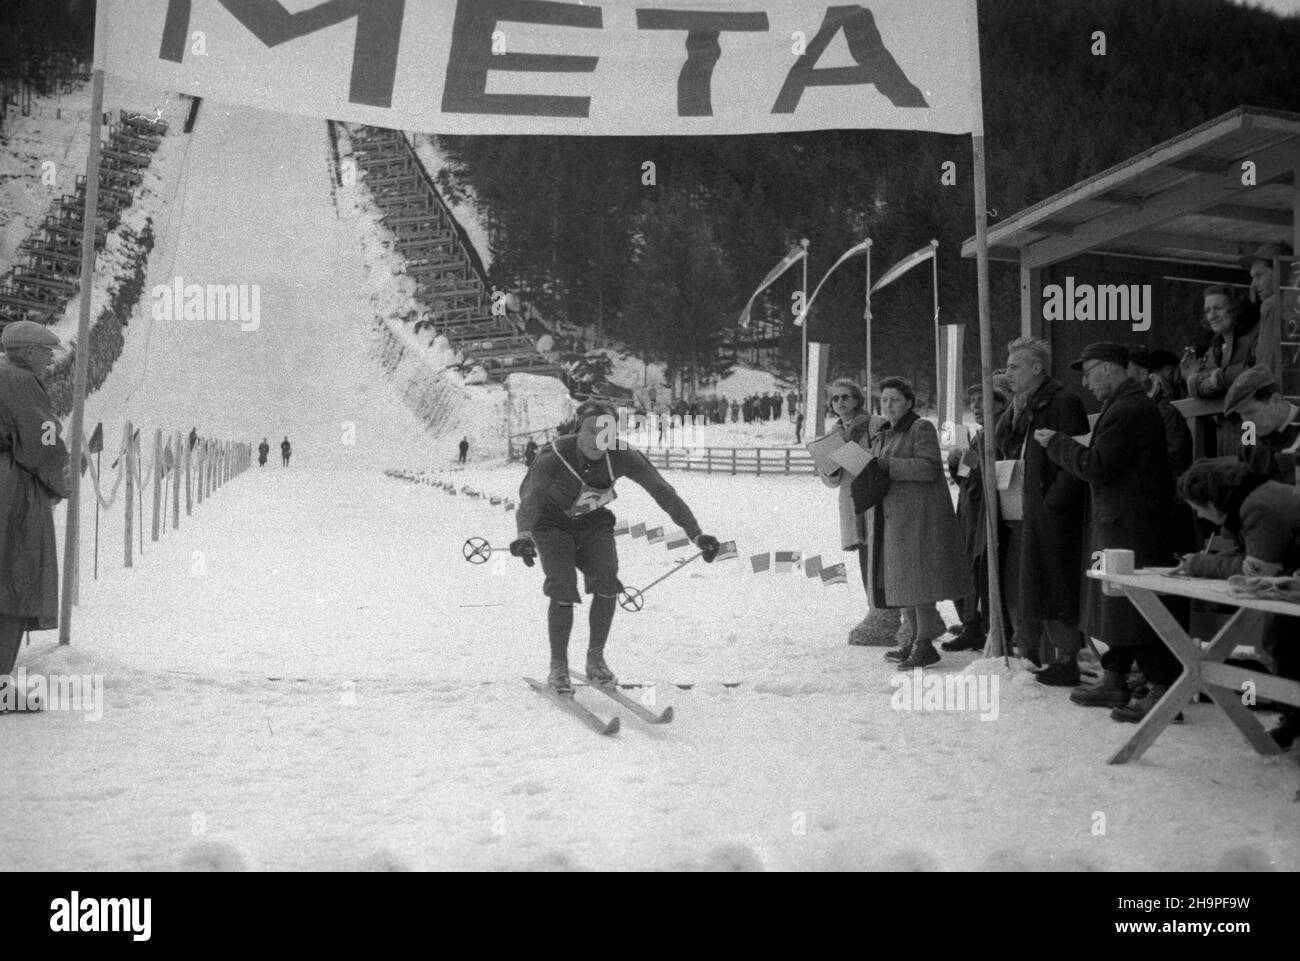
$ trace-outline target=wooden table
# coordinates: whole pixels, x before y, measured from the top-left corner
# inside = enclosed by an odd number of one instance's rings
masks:
[[[1255,694],[1287,705],[1300,706],[1300,682],[1222,663],[1238,644],[1257,646],[1266,612],[1296,617],[1297,633],[1289,642],[1300,643],[1300,604],[1230,595],[1228,581],[1168,575],[1169,568],[1148,568],[1124,576],[1088,571],[1088,576],[1116,586],[1127,596],[1182,664],[1183,673],[1139,725],[1133,737],[1108,760],[1112,764],[1121,764],[1140,756],[1198,692],[1204,692],[1216,703],[1260,754],[1273,755],[1283,752],[1241,700],[1242,684],[1251,683]],[[1185,632],[1156,595],[1171,594],[1234,607],[1238,609],[1204,649]]]

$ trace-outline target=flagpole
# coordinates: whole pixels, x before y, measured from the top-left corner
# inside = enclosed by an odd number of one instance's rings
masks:
[[[977,0],[968,0],[973,118],[972,141],[979,319],[980,329],[982,404],[985,411],[993,412],[993,336],[991,322],[988,271],[988,238],[984,126]],[[997,453],[991,439],[994,424],[987,418],[984,430],[983,458],[986,536],[986,552],[989,588],[989,626],[985,651],[987,656],[1005,656],[1006,650],[1003,628],[1001,581],[997,524],[998,504],[995,479]]]
[[[104,87],[104,71],[107,7],[107,0],[101,0],[94,6],[96,11],[92,81],[92,100],[89,118],[90,138],[86,169],[86,190],[82,237],[79,322],[74,361],[74,384],[72,417],[70,428],[71,449],[69,463],[70,490],[67,506],[62,593],[60,600],[59,645],[70,645],[71,612],[75,596],[79,563],[79,522],[81,482],[82,433],[90,347],[89,331],[98,211],[100,143]]]
[[[864,312],[865,328],[865,354],[866,364],[864,390],[867,412],[871,414],[872,396],[871,388],[872,378],[872,355],[871,338],[872,326],[871,303],[871,242],[868,238],[866,253],[865,308]]]
[[[802,364],[802,371],[801,392],[804,397],[805,416],[810,415],[812,410],[808,393],[809,388],[808,377],[808,347],[807,342],[808,316],[807,308],[808,286],[808,251],[810,243],[808,238],[802,238],[800,244],[804,252],[802,260],[803,281],[802,279],[801,310],[802,346],[801,350]]]
[[[941,341],[939,319],[939,308],[937,266],[937,253],[938,241],[932,238],[930,245],[934,251],[931,256],[932,268],[933,318],[935,353],[936,365],[934,387],[934,402],[937,410],[941,394],[942,367]]]

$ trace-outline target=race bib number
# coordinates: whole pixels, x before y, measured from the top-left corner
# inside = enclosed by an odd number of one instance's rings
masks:
[[[613,486],[606,488],[597,488],[584,484],[568,514],[571,517],[581,516],[592,512],[605,506],[614,500],[616,496]]]

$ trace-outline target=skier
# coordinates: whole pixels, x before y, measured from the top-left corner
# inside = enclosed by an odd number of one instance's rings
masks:
[[[573,696],[568,666],[568,645],[574,617],[573,606],[580,603],[576,572],[583,572],[587,594],[593,594],[589,618],[590,633],[585,673],[594,684],[613,685],[617,681],[602,656],[621,587],[613,528],[615,515],[605,506],[615,499],[614,483],[618,477],[626,477],[642,486],[700,549],[706,562],[712,563],[720,548],[719,540],[702,532],[691,510],[641,453],[617,442],[617,417],[612,407],[596,400],[580,404],[571,432],[564,433],[540,452],[521,485],[516,537],[509,551],[530,567],[539,556],[545,576],[543,592],[549,599],[548,628],[551,656],[548,684],[558,695]]]
[[[263,440],[258,447],[258,460],[259,466],[264,466],[267,460],[269,452],[269,445],[267,440],[264,436]]]
[[[291,452],[291,445],[286,435],[280,446],[282,454],[282,466],[286,467],[288,466]]]

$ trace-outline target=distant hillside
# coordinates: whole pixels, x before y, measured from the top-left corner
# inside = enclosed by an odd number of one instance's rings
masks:
[[[450,163],[442,184],[454,193],[469,188],[488,220],[495,282],[519,291],[551,317],[602,327],[669,367],[709,368],[714,345],[758,280],[801,235],[810,238],[814,274],[870,230],[876,271],[934,238],[940,241],[941,302],[946,321],[975,323],[975,266],[959,259],[959,243],[973,232],[970,138],[887,132],[834,131],[799,135],[670,138],[439,137]],[[981,4],[982,63],[989,158],[989,204],[997,220],[1197,124],[1242,104],[1300,110],[1300,18],[1283,18],[1216,0],[990,0]],[[932,358],[930,284],[903,282],[883,291],[875,301],[877,371],[924,372]],[[863,355],[861,267],[843,269],[820,293],[810,328],[833,343],[835,365],[852,372]],[[793,272],[775,285],[756,313],[784,326],[783,351],[796,364],[800,332],[789,323],[789,296],[799,281]],[[1011,269],[994,266],[993,306],[1001,340],[1013,334],[1018,318],[1017,278]],[[657,165],[658,188],[650,191],[640,184],[641,163],[649,158]],[[956,161],[960,183],[946,189],[938,184],[943,161]],[[1094,31],[1106,33],[1106,56],[1092,55]]]

